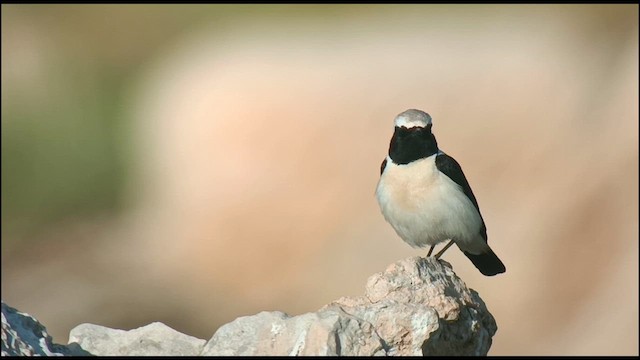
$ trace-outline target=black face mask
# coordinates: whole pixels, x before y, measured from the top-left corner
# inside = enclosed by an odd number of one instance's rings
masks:
[[[425,127],[414,127],[410,128],[400,127],[396,127],[389,148],[389,155],[395,164],[407,164],[413,161],[428,157],[438,152],[437,142],[431,131],[432,124],[429,124]]]

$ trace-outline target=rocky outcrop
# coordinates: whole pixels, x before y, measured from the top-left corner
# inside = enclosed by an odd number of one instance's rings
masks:
[[[94,354],[114,356],[192,356],[199,355],[206,341],[183,334],[159,322],[155,322],[146,326],[128,331],[113,329],[101,326],[89,324],[82,324],[74,328],[69,335],[69,342],[76,342],[84,349]]]
[[[487,355],[497,328],[495,321],[476,292],[470,289],[457,277],[448,263],[430,258],[412,257],[395,263],[368,279],[364,295],[357,297],[343,297],[323,307],[316,312],[293,316],[277,311],[241,317],[219,328],[209,341],[188,336],[157,322],[137,329],[126,331],[89,324],[79,325],[71,331],[68,346],[53,344],[44,327],[33,318],[2,303],[2,355],[85,355],[90,354],[106,356],[165,356],[292,355],[340,355],[347,356],[404,355]]]
[[[1,305],[2,319],[2,324],[1,337],[2,341],[1,356],[84,356],[92,354],[85,351],[76,344],[71,344],[67,346],[53,343],[51,336],[47,333],[46,328],[34,318],[9,306],[2,301]]]
[[[239,318],[221,327],[204,348],[203,355],[487,355],[497,327],[494,319],[476,292],[469,289],[455,274],[448,263],[430,258],[413,257],[393,264],[384,271],[369,278],[364,296],[352,298],[345,297],[328,304],[317,312],[291,317],[281,312],[263,312],[256,315]]]

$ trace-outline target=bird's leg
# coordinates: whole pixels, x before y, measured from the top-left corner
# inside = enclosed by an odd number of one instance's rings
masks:
[[[439,259],[441,256],[454,242],[453,240],[450,240],[444,248],[438,252],[435,256],[436,259]]]
[[[435,247],[435,245],[432,245],[427,255],[427,257],[430,257]]]

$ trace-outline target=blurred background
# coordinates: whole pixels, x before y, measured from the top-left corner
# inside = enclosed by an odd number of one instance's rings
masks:
[[[281,310],[293,315],[314,311],[338,297],[362,295],[367,278],[399,259],[427,253],[407,246],[383,219],[374,196],[381,162],[386,155],[396,114],[412,107],[430,112],[440,148],[460,161],[477,197],[487,226],[490,244],[508,267],[505,275],[483,277],[459,251],[450,249],[444,257],[468,286],[478,291],[499,324],[490,355],[638,355],[638,5],[2,5],[2,300],[46,324],[56,342],[66,343],[70,329],[84,322],[129,330],[158,320],[187,334],[208,340],[221,324],[265,310]]]

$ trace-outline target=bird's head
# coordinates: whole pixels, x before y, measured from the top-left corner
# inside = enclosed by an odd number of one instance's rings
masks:
[[[390,145],[389,154],[394,163],[399,164],[406,164],[419,159],[430,156],[438,152],[437,142],[431,131],[432,125],[432,120],[430,115],[420,110],[413,109],[409,109],[397,115],[394,122],[395,126],[395,130]]]

